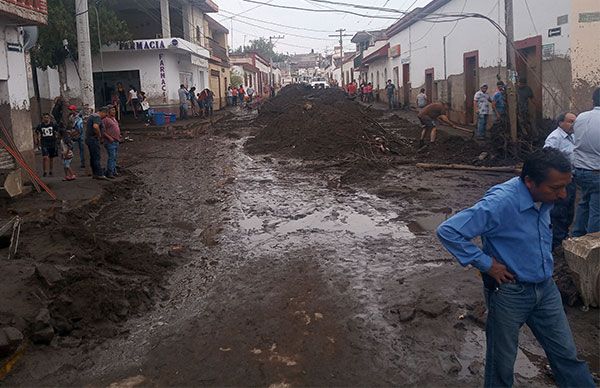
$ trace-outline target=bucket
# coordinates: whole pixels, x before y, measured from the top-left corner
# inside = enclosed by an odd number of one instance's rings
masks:
[[[165,118],[165,114],[162,112],[155,112],[152,116],[155,125],[160,126],[165,125],[166,121]]]

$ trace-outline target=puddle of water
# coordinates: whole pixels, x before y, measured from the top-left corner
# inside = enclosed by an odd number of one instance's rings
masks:
[[[317,211],[304,217],[298,219],[270,224],[265,220],[255,216],[239,221],[240,228],[248,234],[255,232],[283,235],[301,231],[310,232],[317,231],[330,233],[341,232],[347,232],[359,237],[377,237],[388,236],[394,238],[404,239],[414,237],[407,227],[394,222],[389,222],[389,220],[384,218],[378,219],[346,209],[336,209],[336,211]]]
[[[434,231],[439,225],[450,217],[454,214],[451,208],[442,209],[438,212],[417,218],[407,224],[409,231],[415,234],[425,234],[429,232]]]

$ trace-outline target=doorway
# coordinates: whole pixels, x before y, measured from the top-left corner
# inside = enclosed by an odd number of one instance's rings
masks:
[[[478,50],[464,53],[464,67],[465,89],[465,94],[466,98],[465,105],[465,118],[464,116],[465,123],[474,123],[474,112],[473,97],[478,89],[478,80],[479,82],[478,71],[479,63]]]
[[[425,70],[425,92],[427,96],[427,102],[430,103],[434,101],[433,90],[434,68],[430,68]]]
[[[403,90],[403,103],[405,107],[411,106],[410,105],[410,63],[407,63],[402,65],[403,73],[403,82],[402,86]]]
[[[222,109],[222,91],[220,85],[220,72],[216,70],[211,69],[210,72],[209,88],[214,94],[214,101],[217,102],[215,110]]]
[[[542,78],[542,68],[541,64],[542,60],[541,45],[542,41],[541,36],[538,36],[514,42],[517,51],[516,55],[515,68],[520,80],[526,79],[527,85],[533,90],[533,98],[529,109],[530,117],[534,122],[540,120],[543,114],[542,105],[542,85],[540,81]]]
[[[140,74],[139,70],[131,70],[133,71],[97,72],[93,73],[94,91],[95,105],[98,107],[104,106],[112,102],[112,96],[116,91],[117,87],[117,83],[121,83],[128,93],[130,85],[134,86],[139,92],[141,88]]]

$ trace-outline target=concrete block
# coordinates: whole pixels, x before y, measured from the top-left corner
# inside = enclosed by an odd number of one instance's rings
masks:
[[[582,299],[585,306],[591,306],[598,307],[600,304],[600,231],[580,237],[566,240],[563,243],[565,258],[569,267],[575,274],[575,280]]]

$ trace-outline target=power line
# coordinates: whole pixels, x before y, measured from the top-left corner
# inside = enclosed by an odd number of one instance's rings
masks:
[[[322,41],[327,38],[303,35],[291,33],[285,33],[281,31],[254,24],[253,24],[249,22],[239,20],[235,20],[240,23],[241,23],[273,32],[282,34],[286,34],[291,36],[298,37],[306,39],[309,39]]]
[[[244,16],[244,19],[248,19],[254,21],[286,28],[300,30],[304,31],[313,32],[331,33],[336,32],[333,30],[324,30],[312,29],[301,27],[291,26],[283,24],[268,21],[260,19],[248,17],[249,16]],[[228,16],[220,20],[234,19],[239,15],[223,9],[220,9],[220,11],[234,16]]]
[[[355,12],[345,10],[341,10],[335,9],[336,10],[312,9],[299,7],[270,4],[261,2],[254,0],[242,0],[250,3],[260,4],[276,8],[288,9],[306,11],[320,13],[342,13],[349,14],[357,16],[369,18],[370,17],[374,17],[380,19],[395,20],[399,19],[397,17],[375,16],[371,16],[362,14]]]

